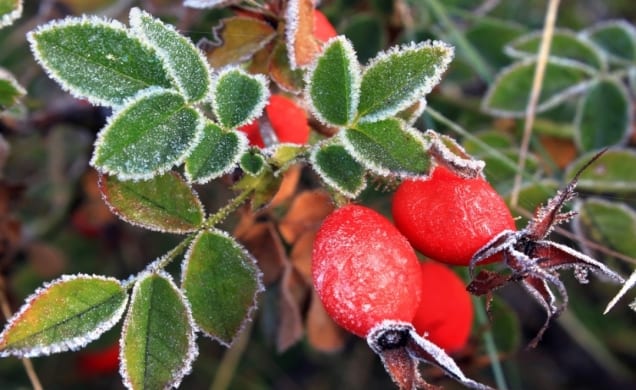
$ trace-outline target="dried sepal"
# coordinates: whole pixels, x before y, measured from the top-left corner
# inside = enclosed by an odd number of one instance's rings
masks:
[[[419,362],[423,362],[437,366],[448,376],[469,388],[486,390],[492,388],[466,377],[454,360],[441,348],[418,334],[412,324],[398,321],[383,321],[370,330],[366,338],[369,346],[382,360],[386,369],[401,390],[409,390],[422,388],[431,389],[436,388],[425,382],[420,375],[417,367]]]
[[[424,139],[429,142],[428,152],[437,164],[445,166],[460,176],[466,178],[474,178],[479,176],[483,176],[483,170],[485,166],[485,162],[480,160],[476,160],[466,152],[464,148],[460,145],[452,138],[429,129],[424,134]]]

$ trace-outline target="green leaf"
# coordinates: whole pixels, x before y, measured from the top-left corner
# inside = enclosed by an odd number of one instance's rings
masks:
[[[244,133],[236,131],[225,131],[212,122],[208,121],[203,130],[203,136],[201,140],[186,160],[185,163],[185,173],[188,181],[203,184],[230,172],[238,162],[240,157],[247,149],[248,141]]]
[[[297,95],[301,93],[305,87],[304,72],[300,68],[292,69],[289,61],[289,57],[286,46],[283,41],[275,45],[269,57],[269,65],[268,69],[270,78],[284,91]]]
[[[599,23],[581,32],[581,36],[589,40],[595,44],[605,52],[611,61],[621,63],[636,61],[636,31],[630,23],[620,20],[608,21]]]
[[[270,24],[265,21],[249,17],[230,17],[222,19],[217,26],[213,28],[214,38],[214,42],[205,41],[204,48],[207,52],[207,57],[212,67],[217,68],[246,61],[257,52],[265,47],[276,35],[276,31]]]
[[[351,43],[342,35],[329,41],[323,52],[318,58],[309,73],[306,94],[309,98],[310,105],[313,113],[323,123],[335,126],[342,126],[352,123],[355,117],[360,94],[360,67]]]
[[[599,51],[597,47],[571,31],[562,29],[557,31],[553,34],[550,50],[550,57],[554,57],[576,61],[593,69],[598,70],[605,69],[606,65],[603,53]],[[518,58],[537,57],[542,37],[542,31],[538,31],[523,36],[506,46],[506,53],[513,57]]]
[[[626,149],[616,148],[607,151],[590,167],[581,173],[577,186],[579,190],[601,193],[609,192],[616,193],[629,193],[636,192],[636,156],[636,152],[631,149]],[[568,167],[565,176],[565,180],[571,180],[577,171],[589,161],[598,151],[592,151],[581,156]]]
[[[266,104],[269,97],[269,91],[267,87],[267,80],[261,75],[251,75],[238,68],[231,68],[225,70],[220,73],[213,87],[213,111],[222,126],[227,129],[233,129],[249,123],[261,114]]]
[[[22,14],[23,7],[22,0],[0,0],[0,28],[11,25],[14,21],[18,19]]]
[[[361,164],[367,169],[376,174],[383,176],[392,176],[405,177],[426,174],[430,166],[430,159],[427,153],[427,148],[420,133],[413,129],[406,126],[404,122],[396,118],[391,118],[380,121],[369,123],[360,123],[354,128],[349,128],[340,132],[339,136],[348,152]]]
[[[196,102],[206,97],[209,92],[211,82],[211,78],[206,60],[198,49],[193,45],[191,41],[182,36],[171,27],[154,18],[149,14],[137,8],[132,8],[130,12],[130,23],[134,34],[145,38],[150,46],[154,47],[166,66],[171,76],[175,81],[179,89],[189,102]]]
[[[497,78],[490,88],[482,103],[482,108],[493,115],[509,117],[521,117],[525,115],[535,71],[536,59],[529,58],[503,69],[499,74]],[[589,85],[591,77],[587,67],[583,67],[572,61],[549,59],[546,66],[542,89],[539,99],[537,109],[538,114],[561,103],[572,96],[583,91]]]
[[[139,278],[133,290],[130,307],[122,330],[121,371],[126,387],[130,389],[166,389],[178,387],[183,377],[191,370],[191,366],[198,353],[195,341],[195,329],[192,315],[183,295],[168,275],[161,271],[157,273],[148,273]]]
[[[232,238],[223,232],[214,230],[199,232],[186,256],[182,272],[182,287],[190,304],[196,324],[204,333],[225,345],[229,345],[242,328],[256,306],[256,296],[263,288],[261,281],[261,274],[256,265],[254,258]]]
[[[108,125],[99,133],[91,165],[102,172],[117,175],[121,180],[134,179],[148,179],[162,173],[183,162],[200,140],[203,125],[198,112],[192,108],[188,107],[182,96],[173,91],[159,89],[147,91],[142,93],[111,117]]]
[[[87,99],[94,104],[110,106],[118,106],[141,91],[152,86],[172,87],[164,65],[157,53],[140,39],[136,37],[117,21],[109,21],[96,18],[77,18],[71,17],[61,21],[51,22],[29,33],[28,38],[34,56],[53,79],[74,96]]]
[[[579,217],[578,222],[588,237],[595,242],[598,242],[622,254],[632,257],[636,257],[636,239],[636,212],[626,204],[619,202],[612,202],[599,198],[588,198],[579,204],[577,209]]]
[[[111,278],[78,274],[80,275],[65,275],[39,289],[28,298],[20,310],[11,318],[0,336],[0,356],[5,357],[11,355],[21,357],[41,356],[80,348],[99,337],[118,322],[125,309],[128,295],[118,280]]]
[[[239,165],[244,172],[251,176],[257,176],[263,173],[263,171],[267,166],[266,162],[263,156],[255,150],[250,150],[242,155],[239,161]]]
[[[247,191],[252,193],[251,204],[253,209],[258,209],[270,202],[278,190],[282,179],[282,175],[275,175],[272,169],[268,164],[265,158],[257,148],[252,148],[242,155],[239,161],[239,165],[245,174],[242,177],[233,187],[234,190]]]
[[[466,39],[472,44],[480,55],[495,69],[502,68],[510,63],[510,59],[504,52],[505,45],[517,38],[525,32],[525,27],[521,25],[505,20],[490,18],[478,18],[472,22],[470,27],[465,32]]]
[[[151,230],[174,233],[185,233],[197,230],[203,222],[204,210],[196,192],[175,172],[169,172],[147,181],[122,181],[112,176],[102,176],[99,184],[104,200],[110,208],[112,212],[127,222]]]
[[[0,69],[0,112],[1,112],[9,108],[18,102],[18,100],[24,96],[26,92],[23,87],[19,85],[12,74],[1,68]]]
[[[443,73],[452,59],[453,55],[453,47],[439,41],[428,41],[420,44],[412,44],[393,48],[387,52],[383,52],[370,61],[362,77],[360,99],[358,112],[364,122],[374,122],[391,116],[408,107],[429,93],[439,82]]]
[[[312,167],[327,185],[341,194],[352,199],[357,197],[366,186],[365,174],[364,167],[353,158],[342,145],[331,142],[320,144],[313,148],[310,158]]]
[[[630,135],[633,117],[629,93],[623,84],[613,79],[601,79],[586,90],[584,97],[580,101],[575,122],[576,130],[575,135],[578,146],[583,151],[597,150],[605,147],[624,143]]]

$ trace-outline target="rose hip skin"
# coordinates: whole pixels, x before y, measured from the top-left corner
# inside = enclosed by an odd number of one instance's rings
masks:
[[[392,210],[395,224],[400,231],[419,252],[440,262],[457,265],[468,265],[472,256],[495,236],[504,230],[517,230],[514,221],[504,201],[484,178],[479,177],[471,179],[461,178],[446,168],[438,165],[427,180],[409,180],[402,183],[398,188],[394,196]],[[494,258],[481,264],[496,261],[500,258]]]
[[[426,338],[448,352],[456,351],[464,347],[470,334],[473,318],[473,308],[471,299],[462,280],[450,269],[443,264],[428,261],[421,264],[423,282],[422,287],[422,300],[413,320],[413,324],[420,335],[426,335]]]
[[[348,205],[337,210],[327,217],[318,232],[314,243],[312,257],[312,276],[316,291],[329,315],[342,327],[361,337],[365,337],[371,328],[385,320],[390,320],[411,322],[421,300],[422,281],[420,265],[412,248],[408,242],[386,218],[374,211],[365,207],[356,205]]]

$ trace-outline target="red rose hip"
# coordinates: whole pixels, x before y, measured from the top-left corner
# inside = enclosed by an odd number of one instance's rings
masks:
[[[328,216],[320,227],[313,245],[312,262],[312,276],[316,291],[329,315],[342,327],[361,337],[365,337],[371,328],[385,320],[411,322],[421,301],[422,277],[419,262],[410,244],[385,217],[366,207],[355,205],[348,205],[337,210]]]
[[[450,269],[442,264],[428,261],[421,264],[423,282],[422,287],[422,300],[413,320],[413,324],[420,335],[424,335],[429,340],[449,353],[464,348],[470,334],[473,318],[473,308],[471,299],[462,280]]]
[[[505,229],[516,230],[514,221],[504,201],[483,177],[468,179],[460,177],[444,167],[438,165],[427,180],[409,180],[402,183],[395,193],[392,206],[392,212],[396,226],[417,250],[430,258],[446,263],[458,265],[468,265],[474,253],[487,243],[496,235]],[[498,260],[494,257],[490,262]]]

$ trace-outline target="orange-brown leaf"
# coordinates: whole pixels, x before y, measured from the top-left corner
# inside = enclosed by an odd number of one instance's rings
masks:
[[[323,219],[333,211],[334,207],[328,194],[321,190],[315,190],[313,191],[306,191],[298,195],[294,200],[288,212],[279,225],[279,229],[283,238],[289,243],[294,243],[300,235],[307,231],[314,231],[318,229]]]

